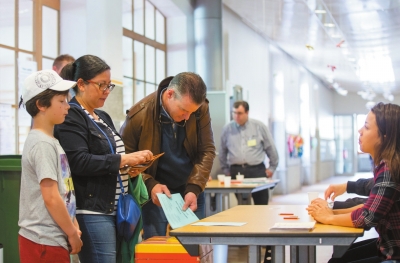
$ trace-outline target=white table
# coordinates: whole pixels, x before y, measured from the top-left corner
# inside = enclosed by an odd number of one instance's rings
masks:
[[[217,180],[213,180],[208,182],[204,191],[206,200],[206,217],[207,217],[220,212],[223,211],[223,195],[232,193],[239,194],[238,203],[239,205],[243,205],[241,195],[244,194],[249,194],[269,188],[273,188],[278,184],[280,180],[276,179],[268,179],[263,182],[249,183],[236,183],[236,181],[232,181],[231,185],[227,187],[222,183]],[[213,192],[216,196],[216,207],[215,211],[211,210],[211,195]],[[247,204],[251,204],[251,199],[250,196],[247,200]]]

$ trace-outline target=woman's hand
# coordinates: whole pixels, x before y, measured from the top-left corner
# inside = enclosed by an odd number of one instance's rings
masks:
[[[121,162],[120,167],[122,168],[125,166],[133,166],[139,164],[144,163],[152,159],[153,155],[153,154],[151,151],[147,150],[142,150],[144,151],[139,151],[128,154],[121,155]]]
[[[333,216],[334,216],[334,214],[332,210],[328,206],[324,204],[324,205],[320,202],[313,201],[310,205],[306,208],[308,212],[315,220],[324,224],[329,224],[329,218]]]
[[[129,168],[127,172],[131,178],[137,177],[142,171],[141,170],[131,168],[130,170]]]
[[[329,185],[329,186],[325,191],[324,195],[326,201],[329,197],[333,202],[337,196],[341,195],[346,192],[347,188],[347,183],[343,183],[341,184],[335,184]]]

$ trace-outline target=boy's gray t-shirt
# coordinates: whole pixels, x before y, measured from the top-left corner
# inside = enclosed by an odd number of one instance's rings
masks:
[[[22,167],[19,212],[19,217],[20,235],[38,244],[53,246],[61,246],[68,250],[67,236],[52,218],[44,203],[40,188],[40,183],[43,179],[48,178],[57,181],[60,194],[64,201],[72,221],[76,212],[76,203],[74,190],[68,161],[65,153],[57,139],[51,137],[38,130],[31,130],[25,142],[22,157]]]

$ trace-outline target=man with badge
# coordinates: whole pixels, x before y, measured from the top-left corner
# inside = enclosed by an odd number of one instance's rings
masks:
[[[236,179],[236,175],[240,173],[246,178],[257,178],[264,177],[271,178],[278,165],[279,157],[271,134],[265,124],[260,121],[249,118],[249,104],[245,101],[236,101],[233,105],[232,115],[234,119],[223,128],[221,138],[221,146],[219,154],[219,158],[221,166],[225,175],[230,175],[232,179]],[[253,200],[255,205],[267,205],[269,197],[269,189],[252,193]],[[267,169],[264,163],[266,154],[269,159],[269,166]],[[244,200],[247,197],[243,195]]]

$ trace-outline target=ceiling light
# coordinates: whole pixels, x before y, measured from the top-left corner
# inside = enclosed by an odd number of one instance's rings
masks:
[[[335,24],[331,23],[324,23],[324,26],[331,28],[335,27]]]
[[[326,14],[326,10],[315,10],[315,13],[318,14]]]
[[[342,38],[340,34],[332,34],[331,37],[334,38]]]
[[[365,106],[367,106],[365,107],[369,110],[373,108],[371,107],[374,107],[376,103],[372,101],[368,101]]]
[[[348,91],[340,87],[336,89],[336,91],[339,95],[346,96],[348,93]]]
[[[383,97],[387,100],[392,101],[394,100],[394,96],[390,93],[383,93]]]
[[[394,73],[391,58],[388,56],[377,56],[369,55],[371,56],[366,56],[359,59],[358,64],[359,68],[360,68],[359,72],[359,76],[360,80],[364,82],[375,83],[391,83],[395,81]]]
[[[370,101],[374,99],[376,95],[372,90],[369,89],[365,91],[360,91],[356,93],[362,97],[362,98],[366,100],[370,100]]]
[[[353,62],[357,61],[356,60],[355,58],[350,57],[349,56],[348,61]]]

